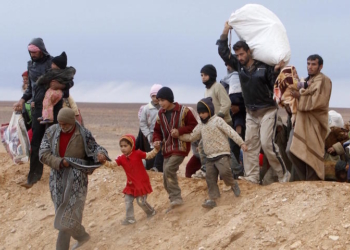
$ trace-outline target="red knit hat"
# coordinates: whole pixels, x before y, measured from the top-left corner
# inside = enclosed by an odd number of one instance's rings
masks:
[[[26,76],[27,78],[28,76],[28,71],[24,71],[26,72],[23,72],[22,77]]]

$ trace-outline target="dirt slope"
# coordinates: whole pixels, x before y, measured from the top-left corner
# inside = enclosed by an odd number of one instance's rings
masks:
[[[135,202],[135,214],[137,224],[125,227],[119,224],[126,214],[122,194],[126,179],[122,169],[112,169],[100,168],[89,179],[89,189],[84,214],[83,224],[91,235],[91,239],[81,250],[126,249],[262,249],[350,249],[350,196],[349,184],[325,182],[275,184],[264,187],[240,182],[242,192],[241,197],[235,198],[232,192],[222,192],[222,197],[218,202],[218,207],[212,210],[202,209],[201,204],[206,197],[206,184],[204,180],[199,180],[180,178],[180,184],[185,204],[181,207],[166,214],[165,212],[169,205],[168,198],[162,184],[162,175],[157,173],[149,173],[154,191],[148,198],[149,203],[155,206],[157,214],[149,221]],[[50,196],[48,184],[49,168],[45,166],[42,180],[27,191],[17,184],[26,178],[29,168],[28,164],[14,165],[0,144],[0,250],[25,249],[54,249],[57,232],[53,227],[54,209]],[[91,104],[79,104],[87,127],[92,131],[99,143],[107,148],[112,158],[119,155],[118,138],[127,132],[137,135],[138,129],[137,112],[140,104]],[[12,102],[0,102],[0,123],[9,122],[12,111]],[[349,109],[338,109],[346,122],[350,116]],[[184,169],[188,157],[180,168],[179,176],[184,176]],[[221,181],[220,188],[224,188]]]
[[[206,197],[206,184],[204,180],[180,179],[185,205],[166,214],[165,212],[168,207],[168,199],[162,185],[162,175],[157,173],[149,173],[154,191],[149,197],[149,203],[155,206],[157,213],[155,217],[148,219],[135,202],[135,216],[138,223],[128,226],[123,226],[119,224],[125,215],[124,200],[121,193],[126,179],[122,169],[110,169],[100,168],[90,178],[89,189],[83,223],[93,238],[80,249],[279,249],[348,249],[350,242],[350,220],[349,185],[326,182],[275,184],[265,187],[240,182],[242,196],[236,199],[231,191],[223,192],[216,208],[208,210],[201,207],[201,203]],[[53,227],[54,211],[48,188],[49,168],[45,167],[43,179],[31,189],[25,190],[16,183],[24,179],[27,173],[27,165],[14,165],[5,153],[1,153],[0,195],[1,199],[0,210],[0,249],[54,249],[57,232]],[[222,190],[224,184],[219,182]]]

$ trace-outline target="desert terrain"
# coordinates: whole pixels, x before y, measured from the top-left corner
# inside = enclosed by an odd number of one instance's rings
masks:
[[[258,186],[240,181],[241,196],[236,198],[231,191],[223,192],[217,207],[211,210],[203,209],[200,204],[207,198],[205,180],[188,179],[184,178],[184,168],[189,158],[186,158],[179,171],[180,183],[185,205],[166,213],[169,203],[167,195],[163,188],[161,173],[148,172],[154,192],[148,198],[149,203],[155,207],[157,214],[150,220],[134,202],[137,223],[124,227],[119,223],[125,217],[125,206],[122,192],[126,179],[124,172],[121,168],[112,169],[104,168],[97,169],[89,178],[89,187],[87,200],[84,212],[83,224],[92,238],[80,250],[135,249],[249,249],[350,249],[350,185],[345,183],[327,182],[301,182],[281,184],[277,183],[267,186]],[[4,147],[0,145],[0,250],[25,249],[54,249],[57,233],[53,226],[54,210],[48,187],[49,167],[45,166],[42,179],[30,189],[26,189],[17,184],[26,179],[30,164],[15,165],[5,151]],[[137,115],[140,104],[121,104],[79,103],[86,127],[91,130],[97,141],[107,149],[111,158],[115,158],[119,153],[118,139],[122,134],[130,133],[136,136],[139,129]],[[0,102],[0,123],[8,123],[12,113],[12,102]],[[335,109],[342,114],[345,122],[350,120],[350,109]],[[221,191],[225,186],[219,181]],[[75,243],[72,239],[71,246]],[[282,110],[281,115],[285,117]]]

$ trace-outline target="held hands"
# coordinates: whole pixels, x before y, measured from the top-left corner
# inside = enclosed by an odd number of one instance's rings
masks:
[[[244,152],[248,151],[248,148],[246,144],[243,144],[242,143],[241,148],[243,151]]]
[[[174,138],[178,138],[179,137],[179,133],[178,129],[172,129],[171,132],[171,136]]]
[[[104,154],[100,153],[98,153],[97,158],[100,163],[103,164],[106,162],[106,156]]]

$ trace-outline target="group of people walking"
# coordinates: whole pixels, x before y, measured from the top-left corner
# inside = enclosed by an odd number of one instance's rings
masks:
[[[67,66],[67,57],[65,53],[54,58],[47,52],[43,40],[39,38],[33,39],[27,48],[32,59],[28,63],[28,86],[19,102],[14,104],[14,110],[21,111],[25,103],[30,100],[32,104],[31,112],[33,137],[31,143],[30,167],[27,182],[22,185],[28,189],[41,179],[44,163],[51,168],[50,179],[50,190],[56,213],[54,225],[59,232],[55,249],[68,249],[71,237],[77,240],[74,250],[91,238],[82,225],[82,216],[88,188],[88,175],[102,165],[109,167],[123,166],[127,177],[126,188],[122,191],[125,195],[126,215],[123,225],[135,223],[133,204],[134,198],[150,219],[157,212],[147,201],[147,196],[153,191],[146,169],[163,172],[164,189],[169,194],[170,210],[184,203],[177,175],[178,168],[192,148],[194,154],[187,167],[186,176],[189,177],[199,171],[204,172],[208,188],[208,199],[203,202],[202,206],[210,209],[216,206],[220,193],[217,182],[220,177],[237,198],[241,192],[237,179],[258,185],[261,181],[259,162],[259,153],[262,151],[279,182],[288,182],[291,176],[281,156],[281,150],[275,142],[275,138],[278,122],[278,106],[274,98],[277,77],[284,71],[284,62],[271,66],[253,59],[252,53],[247,43],[239,41],[233,45],[234,55],[228,45],[228,34],[231,27],[226,23],[222,34],[217,42],[219,54],[228,69],[228,74],[221,82],[217,82],[216,68],[212,65],[205,65],[200,71],[200,76],[205,88],[204,98],[198,101],[196,110],[177,103],[171,88],[155,84],[150,89],[150,102],[139,110],[140,131],[137,138],[128,134],[121,137],[119,143],[122,154],[115,161],[111,161],[106,150],[96,142],[90,132],[77,119],[77,114],[70,108],[62,108],[62,98],[69,98],[69,90],[74,84],[73,80],[75,69]],[[301,180],[324,180],[323,157],[328,125],[328,108],[332,85],[330,79],[321,72],[323,61],[319,55],[312,55],[307,58],[308,77],[298,90],[286,89],[289,94],[297,103],[292,112],[289,106],[285,105],[288,115],[294,118],[286,152],[292,164],[293,173]],[[239,157],[243,151],[243,160]]]

